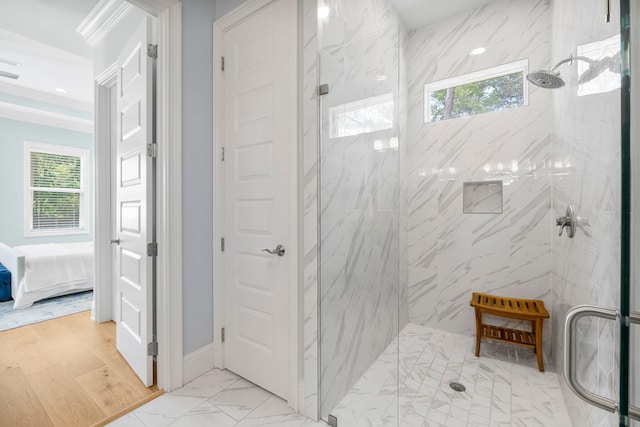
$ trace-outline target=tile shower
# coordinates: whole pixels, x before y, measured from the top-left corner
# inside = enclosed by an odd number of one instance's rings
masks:
[[[318,372],[320,417],[336,416],[340,426],[440,426],[471,425],[574,426],[617,425],[617,417],[581,402],[567,387],[561,375],[563,317],[571,306],[586,303],[616,306],[618,299],[620,189],[619,168],[620,87],[608,86],[600,91],[582,87],[575,67],[563,72],[567,87],[553,92],[528,84],[527,103],[522,107],[425,124],[424,84],[526,59],[530,70],[546,68],[588,43],[609,41],[619,33],[619,26],[602,22],[598,0],[507,0],[479,1],[477,6],[417,27],[407,28],[394,7],[401,2],[393,0],[319,0],[317,41],[317,82],[329,84],[329,93],[320,97],[318,153],[318,283],[319,289]],[[543,332],[547,373],[538,373],[532,351],[494,343],[483,343],[480,359],[473,356],[474,316],[469,304],[472,291],[543,300],[551,316]],[[602,394],[612,397],[616,386],[615,330],[610,324],[594,321],[579,328],[587,343],[579,350],[580,381]],[[576,205],[593,226],[570,240],[557,235],[555,217],[563,214],[568,203]],[[467,391],[458,395],[447,386],[453,379],[467,385]],[[480,193],[491,209],[468,199]],[[470,56],[469,51],[481,45],[487,49],[483,55]],[[495,187],[476,186],[490,181]]]

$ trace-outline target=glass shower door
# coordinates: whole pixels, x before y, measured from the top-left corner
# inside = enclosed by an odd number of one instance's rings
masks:
[[[355,2],[333,2],[319,26],[320,122],[319,173],[320,246],[319,253],[320,315],[320,416],[331,425],[352,426],[397,426],[399,287],[398,245],[399,149],[398,88],[398,28],[378,22],[366,29],[344,19],[345,15],[358,18]]]
[[[640,409],[638,376],[640,365],[638,361],[640,338],[638,327],[640,323],[640,299],[638,292],[640,233],[640,192],[640,179],[638,171],[640,166],[640,151],[637,146],[638,126],[637,122],[640,93],[630,83],[640,70],[638,58],[631,53],[640,43],[637,27],[638,5],[628,0],[620,0],[620,73],[621,77],[620,104],[620,136],[619,140],[620,154],[620,231],[619,305],[598,306],[584,305],[570,308],[565,321],[565,339],[564,376],[571,390],[588,403],[619,416],[618,421],[619,426],[640,425]],[[602,394],[602,382],[595,388],[585,386],[580,378],[586,374],[580,367],[581,352],[589,345],[589,336],[582,332],[595,323],[599,332],[611,327],[615,327],[614,351],[617,392],[610,395]],[[587,339],[581,343],[577,336]],[[590,321],[580,324],[581,319]],[[595,337],[596,343],[600,337]]]

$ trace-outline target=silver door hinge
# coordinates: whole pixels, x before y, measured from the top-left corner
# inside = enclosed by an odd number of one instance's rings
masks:
[[[225,328],[223,328],[225,327],[221,328],[221,342],[225,343]]]
[[[158,147],[156,143],[149,143],[151,144],[147,144],[147,153],[148,157],[156,158],[158,153]]]
[[[225,239],[223,238],[221,238],[221,251],[224,251],[225,249]]]
[[[154,340],[155,341],[149,342],[147,348],[147,352],[148,356],[157,356],[158,352],[158,342]]]
[[[147,256],[157,256],[158,254],[158,245],[155,241],[154,243],[149,243],[147,246]]]
[[[225,149],[223,146],[221,149],[221,161],[224,161],[225,159]]]
[[[221,56],[221,71],[224,71],[225,69],[225,60],[224,56]]]
[[[149,57],[153,59],[157,59],[158,53],[158,45],[156,44],[148,44],[147,47],[147,53]]]
[[[329,93],[329,85],[327,84],[321,84],[318,89],[318,92],[320,96],[325,95]]]

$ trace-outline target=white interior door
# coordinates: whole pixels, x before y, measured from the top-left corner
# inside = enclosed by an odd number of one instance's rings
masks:
[[[147,144],[151,143],[152,133],[152,61],[147,54],[147,44],[151,38],[151,20],[147,19],[138,28],[118,58],[117,103],[116,193],[116,226],[119,242],[116,253],[116,304],[117,348],[146,386],[153,385],[153,361],[147,350],[148,343],[152,342],[152,258],[147,256],[147,244],[152,240],[152,159],[147,156]]]
[[[290,270],[295,257],[288,249],[293,248],[290,230],[290,157],[295,139],[291,124],[296,120],[295,105],[291,102],[295,78],[291,68],[295,46],[290,15],[285,0],[277,0],[264,7],[236,26],[223,33],[224,71],[223,142],[225,149],[224,172],[224,225],[225,249],[223,253],[224,275],[224,325],[225,329],[224,358],[226,368],[285,399],[289,398],[290,308]],[[279,245],[283,245],[285,254],[270,254],[262,249],[274,250]]]

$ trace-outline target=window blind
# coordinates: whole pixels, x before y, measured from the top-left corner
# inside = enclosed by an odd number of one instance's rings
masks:
[[[32,226],[34,230],[78,229],[81,225],[82,169],[82,162],[80,156],[33,151],[30,154],[30,184],[32,199]]]

